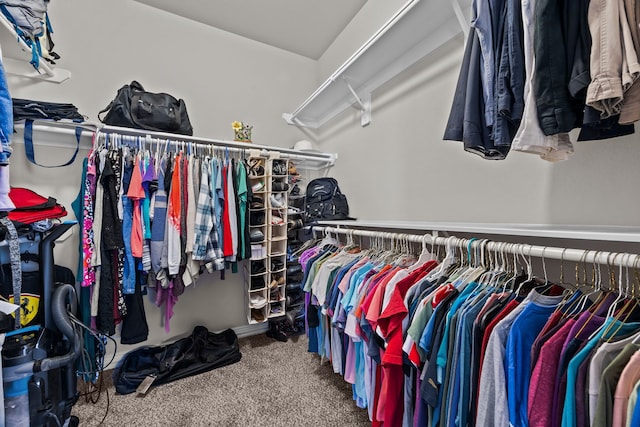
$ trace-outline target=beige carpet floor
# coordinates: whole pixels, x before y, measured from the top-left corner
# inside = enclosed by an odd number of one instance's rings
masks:
[[[335,373],[327,362],[321,365],[319,356],[307,352],[307,341],[305,336],[282,343],[261,335],[240,339],[242,360],[235,364],[152,388],[145,397],[138,397],[134,394],[117,396],[113,387],[108,380],[109,402],[107,413],[107,395],[104,390],[96,404],[88,403],[82,396],[74,408],[72,413],[79,417],[81,426],[230,426],[267,426],[271,427],[290,426],[346,426],[353,427],[370,425],[366,411],[357,407],[352,399],[351,386]],[[106,412],[104,422],[100,424]]]

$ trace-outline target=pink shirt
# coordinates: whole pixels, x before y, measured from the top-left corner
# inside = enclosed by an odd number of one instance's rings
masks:
[[[141,210],[140,200],[145,198],[145,194],[142,185],[142,175],[140,165],[140,159],[138,155],[135,161],[130,183],[127,194],[127,197],[133,201],[133,213],[132,232],[130,238],[131,251],[133,256],[140,258],[142,257],[143,245],[143,236]]]
[[[576,321],[570,318],[560,329],[543,344],[531,375],[528,397],[528,415],[530,427],[544,427],[552,424],[553,412],[553,405],[540,405],[539,402],[543,402],[548,400],[549,396],[553,396],[556,378],[560,360],[561,352],[564,342]]]
[[[622,372],[615,391],[614,398],[613,414],[612,423],[612,427],[626,427],[628,400],[637,382],[640,381],[640,351],[636,351],[632,356]]]

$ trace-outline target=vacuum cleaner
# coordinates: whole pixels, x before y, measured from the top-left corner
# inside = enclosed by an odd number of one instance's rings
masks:
[[[44,325],[36,325],[7,332],[2,349],[2,374],[4,405],[4,425],[8,427],[48,426],[75,426],[79,424],[77,417],[71,416],[71,409],[78,399],[76,371],[76,362],[81,353],[81,341],[80,332],[71,321],[69,313],[75,314],[77,309],[77,300],[75,288],[70,284],[56,285],[54,281],[53,249],[55,240],[67,231],[73,224],[64,223],[54,228],[40,241],[40,268],[43,284],[43,293]]]

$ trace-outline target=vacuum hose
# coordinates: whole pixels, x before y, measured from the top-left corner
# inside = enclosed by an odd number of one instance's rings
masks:
[[[59,330],[69,341],[73,346],[73,350],[64,355],[44,359],[34,364],[34,372],[52,370],[68,365],[76,359],[80,355],[81,349],[81,340],[76,332],[67,312],[67,304],[72,312],[75,313],[77,308],[77,302],[75,288],[69,284],[64,284],[55,289],[51,302],[52,317],[55,325]]]

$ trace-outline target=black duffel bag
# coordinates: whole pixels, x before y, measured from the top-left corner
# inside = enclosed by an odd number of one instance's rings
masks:
[[[146,377],[154,377],[152,385],[156,386],[239,362],[242,356],[240,350],[237,336],[231,328],[219,333],[210,332],[204,326],[196,326],[191,335],[164,346],[142,346],[127,353],[119,363],[113,374],[113,380],[117,393],[122,394],[133,393]]]
[[[154,131],[167,132],[188,135],[193,135],[193,131],[184,101],[165,93],[153,93],[145,91],[142,85],[136,81],[132,81],[130,85],[125,85],[119,89],[114,100],[104,109],[97,114],[100,121],[108,125],[135,128]],[[104,119],[99,116],[106,112]]]

